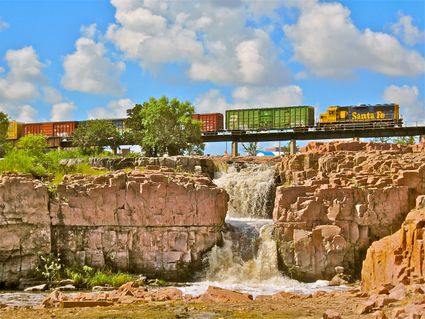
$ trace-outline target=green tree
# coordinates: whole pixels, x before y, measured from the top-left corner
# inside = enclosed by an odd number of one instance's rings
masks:
[[[25,151],[28,155],[35,157],[39,157],[43,155],[45,150],[48,146],[47,139],[45,136],[41,135],[33,135],[29,134],[21,138],[16,144],[16,148],[19,150]]]
[[[201,145],[201,123],[193,120],[191,116],[194,112],[194,108],[189,101],[181,102],[175,98],[171,100],[164,96],[159,99],[152,98],[141,105],[136,105],[133,109],[128,111],[129,117],[127,122],[133,136],[133,140],[137,142],[148,156],[158,156],[168,152],[169,156],[182,154],[190,148]]]
[[[143,129],[144,129],[142,117],[142,105],[137,104],[131,109],[127,110],[127,118],[125,122],[126,127],[129,128],[129,132],[124,132],[124,137],[128,144],[136,144],[141,146],[143,143]]]
[[[414,136],[400,136],[402,137],[397,137],[393,139],[394,143],[404,145],[414,144],[416,143],[415,138]]]
[[[118,146],[122,144],[122,140],[112,121],[106,120],[91,120],[80,123],[74,132],[73,137],[73,145],[78,146],[83,154],[97,154],[101,153],[104,146],[110,146],[115,153]]]
[[[256,156],[258,148],[258,143],[256,142],[251,142],[246,145],[243,143],[242,142],[242,146],[246,152],[247,152],[249,156]]]
[[[3,154],[5,150],[5,146],[7,139],[7,133],[9,124],[9,120],[7,114],[0,112],[0,154]]]

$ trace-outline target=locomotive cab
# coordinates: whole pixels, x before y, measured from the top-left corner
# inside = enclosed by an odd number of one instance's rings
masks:
[[[332,123],[344,121],[348,120],[348,111],[343,108],[336,106],[332,106],[327,108],[326,113],[320,114],[320,123]]]

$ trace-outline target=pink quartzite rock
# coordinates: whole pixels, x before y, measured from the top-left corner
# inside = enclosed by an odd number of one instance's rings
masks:
[[[277,187],[273,215],[276,227],[280,258],[296,279],[311,281],[319,279],[332,279],[335,274],[335,267],[343,266],[345,274],[357,276],[363,250],[368,248],[372,241],[382,238],[395,232],[400,226],[408,212],[416,206],[421,206],[425,201],[422,197],[425,195],[425,152],[416,152],[415,147],[380,143],[370,143],[335,141],[330,143],[312,142],[301,153],[283,158],[278,168],[282,186]]]
[[[132,171],[131,173],[117,172],[95,177],[66,176],[65,180],[58,188],[59,201],[52,206],[51,215],[56,248],[61,254],[66,262],[85,264],[97,267],[111,266],[120,270],[138,272],[148,275],[172,279],[187,277],[191,273],[189,268],[196,267],[201,261],[201,255],[215,245],[221,239],[221,231],[227,209],[228,194],[223,190],[215,186],[209,178],[204,177],[170,173]]]
[[[425,273],[425,248],[424,244],[425,232],[425,208],[418,210],[414,210],[408,214],[399,231],[393,234],[373,243],[367,252],[366,258],[363,263],[362,274],[362,289],[365,291],[375,290],[384,284],[390,283],[395,287],[389,291],[390,297],[398,300],[403,299],[406,293],[403,285],[408,285],[424,283]]]
[[[37,253],[46,254],[51,252],[51,242],[50,220],[48,208],[49,194],[48,196],[47,186],[29,176],[8,173],[0,176],[0,283],[8,285],[16,285],[21,277],[27,276],[34,271],[37,265],[38,259]]]

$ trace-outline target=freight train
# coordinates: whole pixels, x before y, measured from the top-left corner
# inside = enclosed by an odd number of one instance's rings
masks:
[[[201,121],[201,130],[203,134],[217,134],[221,132],[240,133],[259,131],[274,131],[289,130],[300,131],[312,129],[319,130],[355,129],[368,128],[401,127],[402,121],[398,104],[379,104],[375,105],[341,106],[329,106],[325,113],[321,114],[317,123],[315,123],[315,112],[313,106],[295,106],[268,108],[258,108],[226,110],[224,117],[222,113],[194,114],[191,119]],[[16,139],[29,134],[41,134],[48,137],[65,138],[71,137],[75,129],[81,121],[34,123],[21,123],[10,121],[7,139]],[[112,122],[120,133],[127,131],[124,119],[111,119]]]

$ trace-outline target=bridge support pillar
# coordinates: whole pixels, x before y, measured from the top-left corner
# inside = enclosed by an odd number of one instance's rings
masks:
[[[233,157],[237,157],[239,155],[238,152],[238,142],[234,141],[232,141],[232,152],[231,156]]]
[[[358,137],[354,137],[353,140],[354,141],[360,142],[360,138]]]
[[[296,141],[297,140],[294,139],[290,140],[289,145],[289,147],[290,155],[294,155],[297,151]]]

